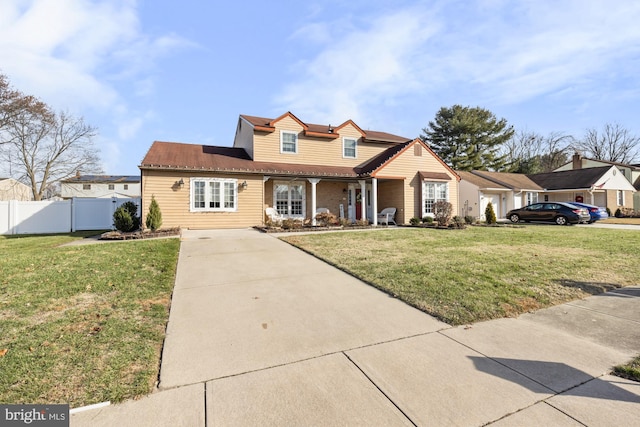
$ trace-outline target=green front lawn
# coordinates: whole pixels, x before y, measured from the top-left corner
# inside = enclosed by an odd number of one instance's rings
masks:
[[[464,230],[412,229],[381,230],[362,232],[315,234],[286,236],[282,239],[299,247],[406,302],[452,325],[458,325],[496,318],[512,316],[606,291],[621,286],[638,285],[640,276],[638,255],[640,251],[640,232],[632,231],[549,225],[525,227],[470,227]]]
[[[166,239],[63,247],[59,245],[81,238],[82,234],[43,236],[0,236],[0,320],[0,403],[68,403],[73,407],[104,401],[117,401],[146,394],[151,391],[158,375],[160,353],[174,280],[180,239]]]

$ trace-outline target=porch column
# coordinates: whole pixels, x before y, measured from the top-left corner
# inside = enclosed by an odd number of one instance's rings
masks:
[[[361,209],[362,215],[361,220],[366,220],[366,181],[364,180],[360,180],[358,181],[361,187]]]
[[[311,222],[314,227],[316,224],[316,208],[317,210],[316,204],[317,206],[316,199],[316,186],[320,181],[320,179],[314,178],[308,178],[308,180],[311,184],[311,203],[312,201],[311,208],[311,215],[312,220]]]
[[[372,215],[373,225],[376,226],[378,225],[377,214],[378,209],[377,206],[377,178],[373,177],[375,178],[372,178],[372,202],[371,200],[372,208]]]

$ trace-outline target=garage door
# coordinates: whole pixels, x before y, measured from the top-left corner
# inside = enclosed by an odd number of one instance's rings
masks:
[[[493,208],[497,218],[501,218],[502,214],[499,208],[500,195],[496,194],[484,194],[484,195],[481,205],[481,218],[486,220],[485,215],[485,211],[488,204],[489,203],[493,204]]]

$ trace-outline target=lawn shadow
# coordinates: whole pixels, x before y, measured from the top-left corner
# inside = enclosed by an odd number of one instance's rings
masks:
[[[517,383],[533,392],[538,393],[540,387],[532,387],[532,384],[543,385],[559,394],[580,397],[636,403],[640,403],[640,395],[632,393],[612,383],[593,376],[587,373],[563,363],[529,360],[502,358],[491,358],[475,356],[469,356],[477,370]],[[515,381],[511,375],[505,375],[503,370],[497,369],[490,361],[494,361],[536,382],[534,384],[529,381]],[[554,380],[562,378],[563,387],[557,387],[561,385]]]
[[[562,286],[568,287],[577,288],[592,295],[596,295],[611,291],[622,287],[622,285],[613,283],[595,282],[591,282],[577,281],[569,279],[554,279],[554,282]]]

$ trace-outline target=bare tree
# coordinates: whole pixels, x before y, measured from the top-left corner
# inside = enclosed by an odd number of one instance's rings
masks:
[[[599,160],[622,163],[632,163],[638,160],[640,144],[640,137],[632,134],[629,130],[617,123],[606,123],[601,131],[594,128],[587,129],[584,137],[580,140],[574,143],[573,148],[577,151],[581,152],[584,156]]]
[[[3,136],[3,132],[19,110],[23,108],[26,100],[24,95],[11,87],[8,78],[4,75],[0,73],[0,144],[6,143],[6,135]]]
[[[524,130],[520,130],[515,133],[513,137],[504,144],[503,148],[503,154],[508,158],[508,165],[507,169],[509,172],[526,173],[530,174],[534,173],[549,172],[564,164],[568,158],[568,147],[573,140],[572,136],[559,132],[552,132],[545,136],[535,132]]]
[[[59,180],[67,178],[79,171],[99,171],[99,158],[92,139],[96,134],[96,129],[84,123],[83,118],[77,118],[65,112],[53,113],[48,106],[34,98],[30,98],[28,105],[15,114],[7,126],[8,146],[2,153],[5,160],[16,162],[14,169],[21,173],[20,179],[28,183],[31,187],[35,200],[40,200],[50,184]]]

